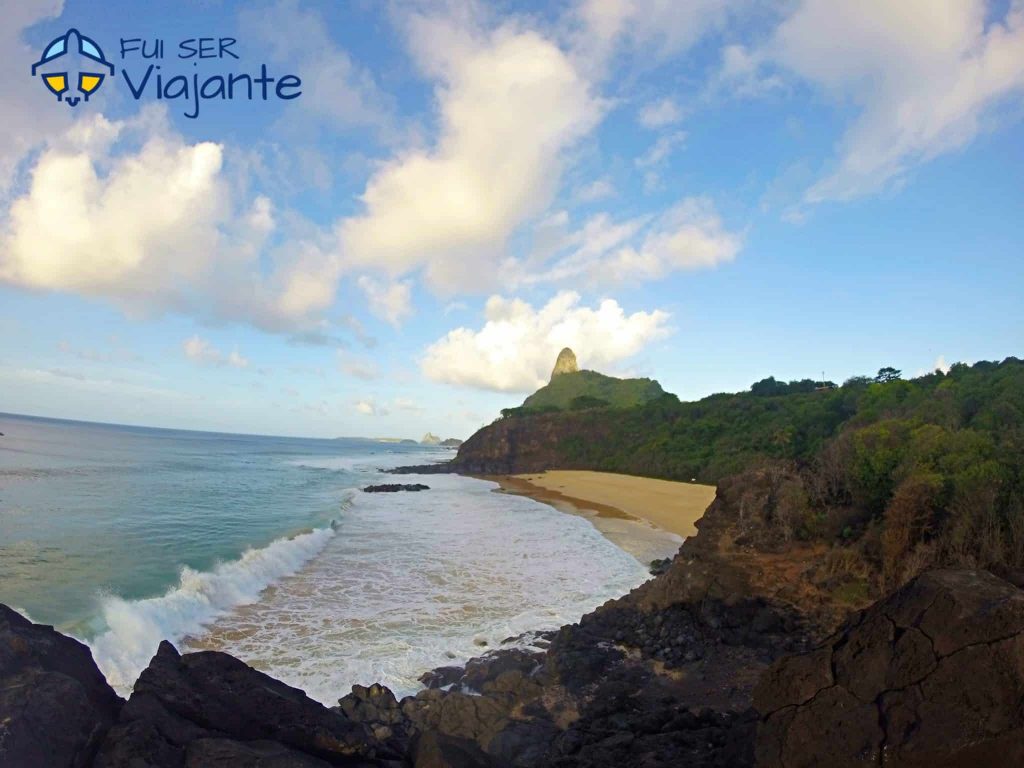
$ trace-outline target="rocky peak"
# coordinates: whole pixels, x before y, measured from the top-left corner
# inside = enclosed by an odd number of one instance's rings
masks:
[[[566,347],[561,350],[556,360],[551,376],[552,380],[556,376],[561,374],[578,372],[579,370],[575,354],[571,348]]]

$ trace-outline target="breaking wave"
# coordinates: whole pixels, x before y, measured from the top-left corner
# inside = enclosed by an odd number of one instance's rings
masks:
[[[182,567],[179,583],[161,596],[131,601],[109,595],[102,599],[100,610],[106,629],[88,642],[98,665],[114,688],[123,693],[130,691],[138,675],[148,664],[161,640],[166,639],[177,645],[184,639],[200,632],[209,624],[237,607],[255,602],[267,587],[296,572],[320,552],[335,534],[334,522],[331,526],[277,539],[261,549],[248,549],[236,560],[219,564],[209,571],[202,572]]]

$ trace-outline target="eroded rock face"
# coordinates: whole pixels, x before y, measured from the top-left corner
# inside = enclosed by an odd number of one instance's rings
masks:
[[[399,758],[364,725],[314,701],[301,692],[260,672],[227,654],[211,651],[181,655],[166,641],[140,676],[117,724],[108,734],[96,762],[97,768],[185,768],[203,765],[248,766],[383,765],[388,758]]]
[[[942,570],[925,573],[894,594],[858,615],[849,625],[812,653],[782,658],[763,677],[755,691],[755,706],[761,715],[757,739],[758,765],[792,768],[820,765],[840,766],[870,765],[941,768],[1022,765],[1024,756],[1024,591],[984,571]]]
[[[575,354],[571,348],[566,347],[561,350],[556,360],[551,376],[552,380],[556,376],[561,374],[578,372],[579,368]]]
[[[93,756],[107,731],[117,718],[123,702],[105,681],[86,646],[55,631],[52,627],[34,624],[6,606],[0,604],[0,766],[46,766],[50,768],[83,768],[92,764]]]

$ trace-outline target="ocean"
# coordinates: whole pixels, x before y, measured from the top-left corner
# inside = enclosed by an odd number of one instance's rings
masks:
[[[639,560],[613,544],[584,517],[564,513],[526,497],[497,493],[493,482],[449,475],[391,477],[382,469],[444,460],[452,454],[445,449],[353,439],[326,440],[207,433],[96,424],[0,414],[0,597],[0,601],[87,643],[111,684],[125,695],[164,638],[182,650],[221,649],[331,705],[355,683],[383,682],[401,695],[415,692],[419,675],[436,666],[461,662],[524,632],[557,628],[643,582],[649,575]],[[370,495],[359,490],[370,483],[425,482],[429,492]]]

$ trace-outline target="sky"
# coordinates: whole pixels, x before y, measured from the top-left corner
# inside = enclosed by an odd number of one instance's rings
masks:
[[[571,345],[582,366],[618,376],[650,376],[684,400],[741,389],[766,376],[842,380],[892,364],[910,377],[952,364],[1023,354],[1024,331],[1024,0],[784,0],[569,0],[565,2],[417,2],[0,0],[0,362],[0,412],[191,429],[304,436],[465,437],[545,382],[560,348]],[[73,108],[30,73],[46,46],[73,27],[96,42],[116,72]],[[301,79],[298,98],[201,99],[158,98],[156,79],[258,76],[265,65],[269,77]],[[224,57],[182,58],[182,40],[227,40]],[[162,59],[143,59],[133,40],[164,40]]]

